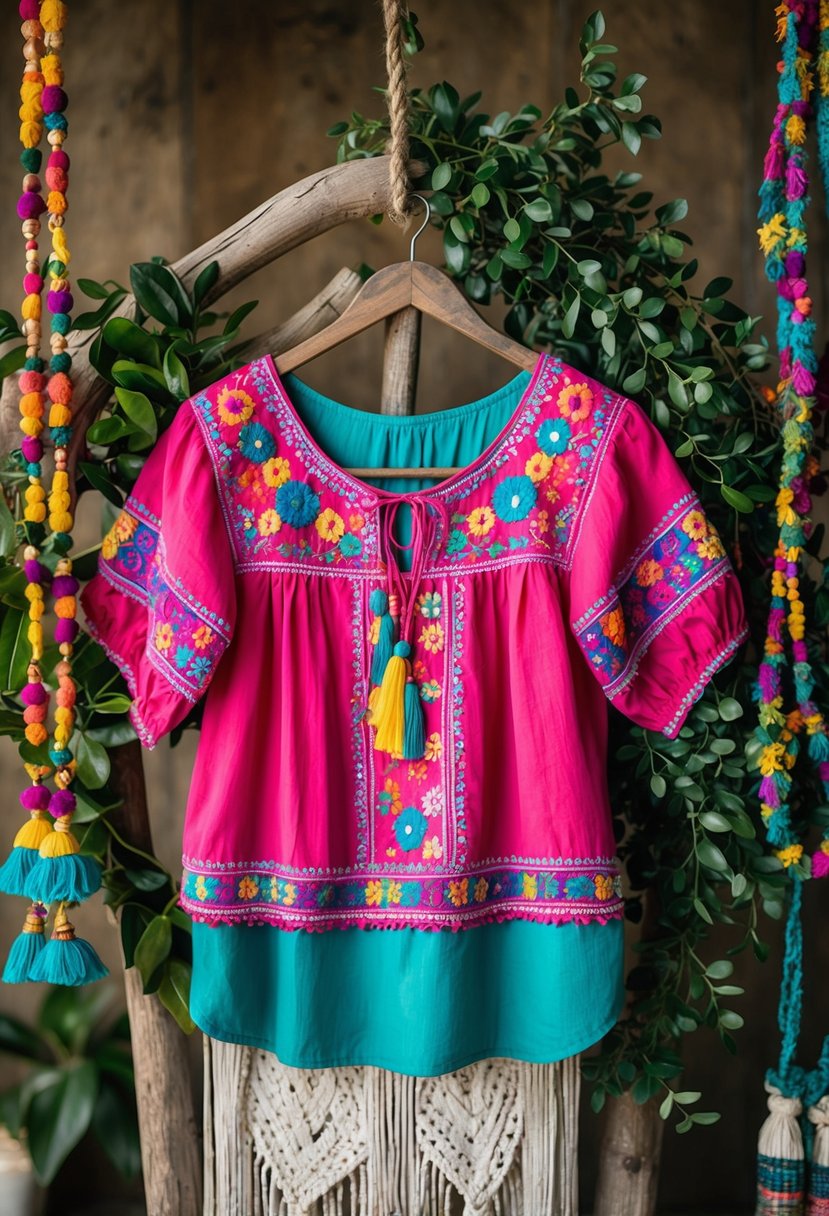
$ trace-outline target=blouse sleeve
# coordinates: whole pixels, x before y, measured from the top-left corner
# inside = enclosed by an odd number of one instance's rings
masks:
[[[574,533],[569,575],[569,624],[585,658],[609,700],[635,723],[674,738],[713,673],[732,656],[748,634],[740,586],[716,531],[657,428],[634,402],[625,400],[585,498]]]
[[[80,595],[87,629],[124,673],[133,701],[129,715],[143,744],[150,749],[182,720],[207,688],[231,638],[235,615],[235,589],[233,556],[212,467],[191,403],[186,400],[148,457],[119,517],[103,540],[97,572]]]

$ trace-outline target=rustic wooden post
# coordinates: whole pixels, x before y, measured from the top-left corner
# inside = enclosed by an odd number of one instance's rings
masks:
[[[602,1141],[594,1206],[594,1216],[652,1216],[656,1209],[659,1168],[664,1122],[659,1116],[657,1099],[650,1099],[643,1104],[636,1104],[627,1091],[621,1097],[607,1100],[607,1121]]]

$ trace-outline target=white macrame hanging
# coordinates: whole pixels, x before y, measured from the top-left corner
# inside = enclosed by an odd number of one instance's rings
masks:
[[[552,1065],[525,1065],[508,1059],[490,1059],[439,1077],[413,1078],[370,1067],[306,1070],[285,1067],[270,1053],[205,1038],[205,1216],[577,1216],[577,1134],[579,1071],[577,1055]]]

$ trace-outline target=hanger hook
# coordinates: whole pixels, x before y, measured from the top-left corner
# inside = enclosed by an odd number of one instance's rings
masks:
[[[415,259],[415,243],[420,235],[428,225],[431,217],[431,207],[429,202],[424,196],[415,193],[410,196],[416,198],[423,202],[426,209],[425,217],[421,225],[414,234],[411,239],[409,260],[413,262]]]

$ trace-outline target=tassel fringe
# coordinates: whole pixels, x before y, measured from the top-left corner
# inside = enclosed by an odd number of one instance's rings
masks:
[[[88,941],[75,938],[74,928],[66,916],[65,910],[61,909],[56,916],[51,940],[43,947],[30,970],[29,977],[32,981],[68,986],[80,986],[105,977],[109,973]]]
[[[44,923],[47,913],[46,907],[35,902],[29,909],[21,932],[12,944],[2,976],[2,982],[15,984],[27,982],[36,961],[45,946],[44,935]]]

